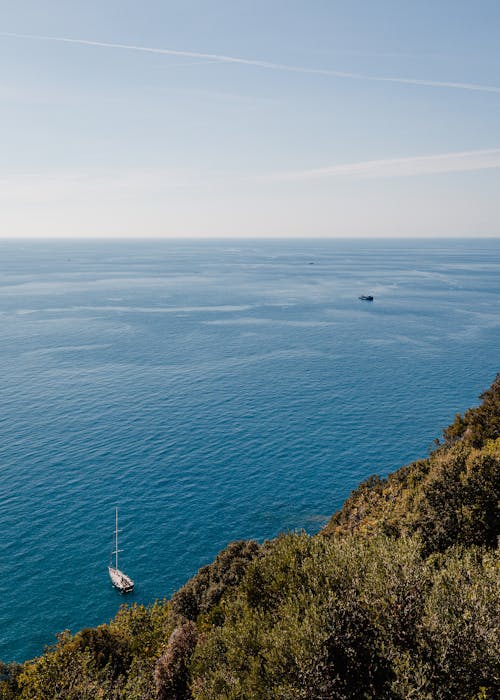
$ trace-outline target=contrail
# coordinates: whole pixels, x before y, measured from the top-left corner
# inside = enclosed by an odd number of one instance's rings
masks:
[[[278,172],[262,177],[269,180],[278,181],[300,181],[339,176],[362,178],[404,177],[420,175],[429,175],[456,172],[465,172],[500,168],[500,148],[495,148],[417,156],[367,161],[335,165],[319,168],[295,171]]]
[[[457,89],[493,93],[500,93],[500,86],[450,81],[440,81],[399,77],[370,75],[326,69],[310,68],[266,61],[218,54],[161,48],[148,47],[135,45],[88,40],[75,38],[0,32],[0,36],[21,39],[32,39],[90,46],[143,52],[155,54],[192,58],[208,61],[243,65],[278,71],[319,75],[338,78],[377,82],[386,82],[429,87]]]

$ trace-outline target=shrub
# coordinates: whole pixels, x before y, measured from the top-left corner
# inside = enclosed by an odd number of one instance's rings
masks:
[[[189,682],[188,664],[195,647],[197,639],[196,627],[192,621],[187,620],[173,630],[168,642],[167,649],[157,661],[154,672],[155,686],[158,700],[186,700],[191,697],[188,686]]]
[[[260,547],[256,541],[237,541],[231,543],[223,550],[218,555],[212,564],[204,567],[182,588],[174,594],[171,600],[172,610],[190,620],[195,620],[201,614],[208,612],[219,602],[226,591],[237,586],[241,580],[250,562],[260,554]]]

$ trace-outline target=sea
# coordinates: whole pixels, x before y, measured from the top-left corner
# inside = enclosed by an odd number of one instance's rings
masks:
[[[500,240],[312,240],[0,241],[0,659],[21,661],[41,654],[59,632],[107,623],[124,603],[148,604],[167,598],[232,540],[251,537],[261,542],[291,529],[317,533],[360,481],[374,473],[382,475],[427,454],[456,413],[474,405],[500,369]],[[137,582],[134,594],[123,596],[112,587],[107,574],[117,508],[120,516],[120,567]],[[362,294],[374,296],[373,302],[359,300]]]

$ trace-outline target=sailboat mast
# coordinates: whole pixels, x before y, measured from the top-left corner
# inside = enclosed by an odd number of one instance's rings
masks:
[[[132,579],[119,570],[119,563],[118,558],[119,552],[124,551],[119,549],[118,532],[119,534],[118,517],[118,507],[115,507],[115,550],[111,552],[110,564],[108,568],[108,572],[112,583],[115,588],[119,589],[121,593],[131,593],[134,589],[134,583]],[[115,556],[115,567],[112,566],[113,562],[113,553]]]
[[[115,547],[115,553],[116,557],[115,562],[115,568],[118,569],[118,507],[116,507],[115,510],[116,523],[115,524],[115,534],[116,538]]]

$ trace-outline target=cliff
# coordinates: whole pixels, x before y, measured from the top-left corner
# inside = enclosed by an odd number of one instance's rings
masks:
[[[4,665],[0,670],[0,698],[89,700],[94,698],[131,700],[148,699],[245,700],[416,699],[485,700],[500,697],[500,644],[498,624],[500,617],[498,550],[500,479],[500,380],[499,376],[482,396],[480,405],[455,418],[430,456],[402,468],[384,480],[374,475],[360,485],[318,536],[290,532],[261,545],[255,542],[233,542],[170,599],[149,607],[123,607],[111,624],[60,636],[58,643],[38,658],[21,665]]]

